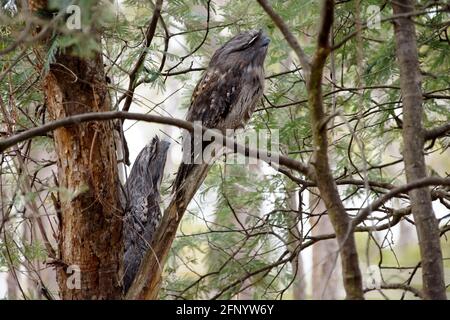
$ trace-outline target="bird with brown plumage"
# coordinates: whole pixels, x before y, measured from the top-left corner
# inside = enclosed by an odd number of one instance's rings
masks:
[[[190,106],[188,110],[186,120],[191,122],[200,121],[202,126],[212,129],[217,129],[223,133],[228,129],[236,129],[244,127],[249,120],[258,102],[262,98],[264,87],[264,62],[270,40],[262,30],[253,30],[237,34],[216,51],[212,57],[207,69],[196,86],[193,92]],[[190,188],[188,179],[196,166],[208,166],[208,164],[194,164],[198,154],[194,154],[194,150],[204,150],[209,142],[195,141],[191,134],[185,133],[182,142],[190,154],[183,156],[184,162],[180,165],[173,186],[173,191],[177,192],[186,187]],[[201,148],[195,148],[195,143],[202,143]]]

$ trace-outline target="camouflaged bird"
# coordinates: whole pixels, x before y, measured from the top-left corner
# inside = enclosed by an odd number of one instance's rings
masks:
[[[192,95],[191,103],[187,113],[186,120],[191,122],[200,121],[204,127],[221,130],[224,134],[226,129],[236,129],[244,127],[249,120],[258,102],[263,95],[264,83],[264,62],[270,40],[261,30],[253,30],[241,33],[232,38],[216,51],[211,59],[207,69],[196,86]],[[181,163],[174,184],[173,191],[176,192],[187,185],[186,181],[197,164],[192,164],[195,156],[192,152],[188,163]],[[190,150],[194,150],[192,136],[189,141],[189,135],[185,134],[183,138],[184,142],[192,144]],[[205,148],[204,142],[201,149]]]
[[[161,213],[159,205],[160,199],[160,187],[163,175],[168,149],[170,144],[166,141],[160,141],[156,136],[147,146],[142,149],[135,161],[124,188],[125,193],[122,202],[125,203],[123,232],[124,242],[124,265],[123,286],[125,293],[131,285],[145,254],[150,246],[153,236],[161,219]]]

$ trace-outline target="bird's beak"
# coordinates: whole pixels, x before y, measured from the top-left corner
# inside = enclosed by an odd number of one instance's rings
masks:
[[[268,46],[270,42],[270,39],[262,29],[260,29],[259,32],[261,39],[261,46],[264,47]]]
[[[270,42],[270,38],[265,35],[263,35],[262,38],[261,46],[266,47],[264,46],[268,46]]]

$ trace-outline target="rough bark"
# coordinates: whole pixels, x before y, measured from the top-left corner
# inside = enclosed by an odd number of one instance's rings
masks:
[[[396,50],[397,57],[400,69],[400,83],[402,95],[403,111],[403,125],[404,159],[407,182],[410,183],[427,176],[424,154],[425,131],[422,125],[423,112],[422,99],[421,79],[414,23],[411,18],[398,18],[394,23]],[[430,192],[428,188],[420,188],[409,191],[413,216],[416,226],[422,261],[422,269],[423,289],[426,299],[446,299],[442,257],[439,234],[438,222],[433,211]],[[414,11],[414,0],[398,0],[391,2],[395,15],[407,14]]]
[[[58,159],[58,175],[60,194],[67,191],[68,195],[61,198],[61,209],[59,243],[59,258],[57,275],[61,299],[111,299],[120,298],[122,292],[118,277],[121,266],[123,250],[122,241],[122,218],[123,214],[120,203],[116,156],[113,139],[113,128],[111,122],[92,122],[58,129],[54,132],[55,148]],[[48,110],[51,118],[56,119],[87,112],[109,111],[111,106],[106,84],[101,54],[96,52],[92,58],[84,59],[67,54],[59,53],[43,81],[43,86]],[[67,268],[71,266],[80,270],[81,287],[77,290],[67,285],[73,274],[67,274]]]
[[[119,299],[123,295],[119,277],[122,267],[123,248],[122,237],[122,229],[123,211],[120,203],[118,175],[112,121],[84,123],[60,128],[54,131],[55,152],[57,156],[58,177],[60,206],[58,243],[58,256],[54,263],[57,269],[57,280],[61,299]],[[70,47],[56,53],[48,71],[43,69],[42,85],[49,117],[53,120],[75,115],[80,113],[110,111],[111,103],[108,91],[101,52],[93,52],[89,58],[81,58],[71,54]],[[37,15],[47,10],[48,0],[29,0],[28,4],[31,12]],[[48,48],[54,38],[46,37],[43,42],[36,45],[36,56],[42,56],[42,48]],[[94,26],[91,32],[100,42]]]

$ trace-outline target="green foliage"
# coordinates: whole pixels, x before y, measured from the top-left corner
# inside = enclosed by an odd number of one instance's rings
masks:
[[[63,10],[70,3],[77,3],[82,9],[82,30],[68,30],[62,20],[54,30],[41,58],[33,49],[22,46],[0,57],[0,74],[18,60],[13,69],[0,84],[0,96],[13,114],[16,132],[41,124],[50,119],[39,82],[60,53],[69,53],[91,60],[93,53],[102,52],[114,107],[119,108],[119,99],[128,87],[129,76],[141,54],[146,53],[144,64],[137,72],[135,81],[152,93],[143,97],[135,95],[136,105],[166,115],[170,112],[168,102],[156,107],[154,101],[165,99],[175,90],[179,90],[181,98],[175,101],[179,109],[187,108],[194,87],[201,73],[190,69],[206,66],[215,49],[236,33],[250,29],[265,29],[271,40],[265,66],[267,79],[264,97],[247,127],[255,131],[267,130],[279,134],[280,153],[305,163],[310,162],[314,150],[305,79],[297,58],[274,23],[255,1],[239,0],[226,1],[184,0],[165,1],[160,20],[150,46],[146,48],[143,40],[154,7],[148,0],[123,0],[119,11],[105,1],[51,1],[51,10]],[[291,211],[287,192],[306,195],[308,190],[290,180],[284,175],[265,166],[230,165],[219,162],[213,166],[198,196],[184,217],[165,269],[161,298],[226,299],[234,297],[251,283],[253,299],[289,298],[294,271],[290,260],[277,264],[288,256],[288,244],[292,236],[291,227],[294,222],[302,226],[303,243],[311,240],[310,210],[305,199],[299,211]],[[335,177],[362,179],[366,173],[369,180],[399,185],[404,182],[403,166],[384,168],[384,164],[401,159],[402,140],[401,133],[401,97],[398,65],[395,56],[395,44],[392,22],[382,22],[379,28],[364,28],[361,43],[356,36],[347,39],[355,30],[355,1],[339,1],[336,7],[332,44],[349,39],[328,59],[322,88],[327,112],[333,116],[329,123],[330,159]],[[441,95],[438,99],[425,96],[424,127],[429,128],[448,123],[450,116],[448,98],[450,83],[450,62],[448,32],[448,14],[437,13],[415,16],[423,92],[429,95]],[[314,54],[321,7],[318,1],[270,0],[274,9],[284,20],[307,54]],[[0,268],[21,264],[24,260],[45,259],[45,254],[39,242],[29,244],[9,230],[6,239],[0,240]],[[24,18],[1,15],[0,51],[11,46],[25,26]],[[368,193],[370,202],[386,190],[352,185],[339,189],[347,207],[361,206]],[[417,246],[409,248],[399,257],[387,239],[380,247],[386,265],[418,263]],[[369,6],[380,6],[382,19],[392,16],[390,6],[379,0],[360,1],[361,20],[369,19]],[[380,259],[375,241],[364,233],[357,236],[361,257],[366,249],[370,251],[370,260]],[[82,186],[76,192],[53,185],[47,189],[65,201],[73,200],[79,192],[88,191]],[[450,144],[450,137],[435,141],[427,152],[431,155],[446,151]],[[33,147],[52,151],[52,140],[45,136],[33,140]],[[171,176],[166,174],[162,190],[164,199],[169,197]],[[448,242],[442,241],[448,258]],[[37,194],[31,193],[25,199],[35,199]],[[441,226],[449,222],[447,217],[441,221]],[[5,124],[5,115],[1,112],[0,119]],[[442,170],[434,175],[447,176]],[[44,75],[38,70],[42,62]],[[388,229],[386,238],[393,237]],[[15,206],[19,200],[10,200]]]
[[[0,241],[0,272],[6,272],[12,268],[17,268],[23,263],[27,263],[34,260],[45,260],[47,256],[47,253],[42,243],[37,241],[35,242],[31,242],[21,241],[20,238],[16,237],[12,229],[9,233],[5,233],[5,237]]]

